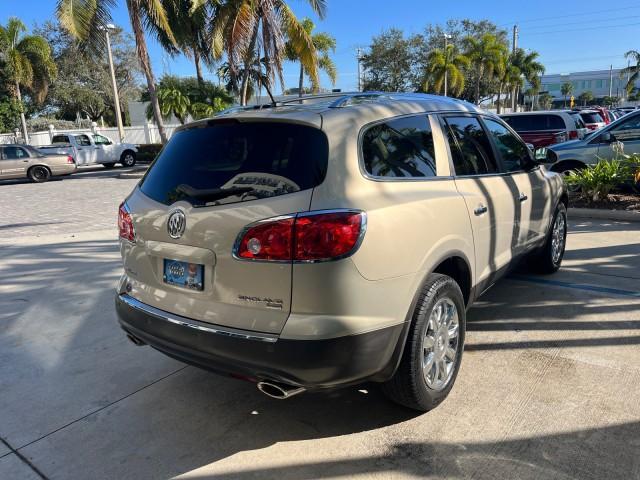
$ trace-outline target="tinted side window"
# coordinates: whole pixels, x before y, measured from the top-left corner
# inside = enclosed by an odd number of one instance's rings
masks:
[[[29,156],[26,150],[20,147],[10,146],[6,146],[8,147],[4,147],[4,158],[8,160],[13,160],[17,159],[28,158]]]
[[[548,127],[550,129],[559,129],[563,130],[567,128],[564,121],[560,116],[556,115],[550,115],[548,116],[547,116],[549,124]]]
[[[510,125],[514,130],[519,131],[527,131],[532,129],[531,127],[530,116],[518,115],[516,116],[506,116],[502,117],[504,121]]]
[[[90,146],[91,142],[88,136],[86,135],[76,135],[75,138],[78,145],[83,146]]]
[[[446,117],[445,120],[448,140],[451,152],[456,175],[470,175],[495,173],[498,171],[496,161],[493,155],[490,143],[477,118],[473,117]]]
[[[436,165],[432,133],[427,117],[423,115],[396,119],[381,123],[369,128],[363,135],[362,146],[364,162],[366,172],[374,176],[383,177],[432,177],[436,175]]]
[[[54,135],[52,141],[53,144],[60,143],[70,143],[67,135]]]
[[[616,140],[622,141],[639,140],[640,138],[640,115],[638,115],[625,121],[621,122],[621,124],[611,131],[615,136]]]
[[[509,131],[505,126],[493,120],[485,119],[485,123],[491,135],[495,142],[502,159],[504,165],[505,171],[512,172],[522,170],[530,158],[529,150],[523,142]]]

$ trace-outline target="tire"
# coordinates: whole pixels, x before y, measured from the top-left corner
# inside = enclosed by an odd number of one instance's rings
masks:
[[[32,167],[28,170],[28,176],[30,180],[36,183],[41,183],[45,182],[49,180],[51,176],[51,171],[46,167],[41,165],[37,165]]]
[[[122,153],[122,154],[120,158],[120,163],[125,167],[131,167],[135,165],[136,161],[136,153],[131,150],[127,150]]]
[[[416,410],[426,412],[436,407],[447,397],[453,386],[460,366],[464,344],[466,321],[465,303],[459,285],[450,277],[439,274],[431,274],[424,285],[414,311],[403,354],[397,370],[392,378],[382,385],[382,389],[391,400],[406,407]],[[446,346],[452,347],[456,352],[451,355],[446,355]],[[443,307],[444,323],[438,321],[441,306]],[[457,338],[450,334],[457,320]],[[446,377],[437,376],[436,369],[446,373]]]
[[[587,167],[585,165],[575,161],[570,161],[562,169],[558,170],[552,170],[559,174],[563,177],[563,180],[572,173],[579,171]],[[567,191],[574,193],[578,192],[580,189],[580,187],[575,185],[567,185]]]
[[[115,167],[116,163],[104,163],[102,164],[105,169],[111,169]]]
[[[546,237],[545,243],[538,251],[531,255],[529,262],[534,272],[544,274],[551,274],[556,272],[560,268],[566,247],[567,225],[567,213],[566,206],[561,202],[556,209]],[[555,231],[557,226],[560,231]]]

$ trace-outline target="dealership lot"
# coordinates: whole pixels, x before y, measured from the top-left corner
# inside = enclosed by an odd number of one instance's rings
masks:
[[[560,273],[547,278],[519,272],[500,282],[469,312],[467,344],[459,377],[450,397],[434,411],[421,415],[400,408],[385,399],[374,384],[323,394],[304,394],[282,402],[262,396],[253,385],[187,367],[146,347],[134,347],[117,327],[113,306],[114,287],[120,271],[115,224],[117,205],[138,180],[119,178],[120,170],[91,169],[65,180],[39,185],[17,182],[0,182],[0,249],[0,445],[0,478],[332,478],[343,477],[378,478],[554,478],[640,478],[640,227],[640,223],[571,220],[567,254]]]

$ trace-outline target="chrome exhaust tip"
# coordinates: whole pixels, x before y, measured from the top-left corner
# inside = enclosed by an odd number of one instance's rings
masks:
[[[129,333],[127,333],[126,336],[134,345],[139,346],[143,346],[147,344],[145,342]]]
[[[303,387],[296,387],[283,384],[279,384],[268,382],[258,382],[257,387],[259,391],[268,396],[275,399],[284,400],[304,392],[307,390]]]

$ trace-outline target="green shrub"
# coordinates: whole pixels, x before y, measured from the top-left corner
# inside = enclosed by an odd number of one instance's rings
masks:
[[[594,165],[587,166],[586,168],[572,172],[565,178],[568,185],[574,187],[578,192],[582,198],[589,202],[596,202],[605,200],[612,189],[628,181],[632,174],[630,163],[627,159],[619,160],[607,160],[601,159]]]
[[[144,163],[149,163],[153,161],[161,150],[162,146],[161,144],[142,144],[138,146],[137,162]]]

